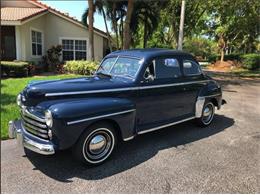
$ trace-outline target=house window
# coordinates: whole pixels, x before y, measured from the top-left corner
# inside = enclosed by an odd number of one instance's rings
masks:
[[[35,56],[42,56],[42,47],[43,49],[42,44],[43,41],[42,37],[42,33],[34,30],[31,31],[32,45],[32,55]]]
[[[63,50],[62,52],[63,56],[63,60],[65,61],[72,60],[86,60],[87,58],[87,41],[85,40],[79,40],[67,39],[63,39],[62,42],[62,46]]]

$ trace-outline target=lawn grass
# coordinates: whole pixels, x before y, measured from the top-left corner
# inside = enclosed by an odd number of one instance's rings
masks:
[[[8,139],[8,122],[15,119],[19,118],[19,109],[16,103],[16,98],[19,92],[21,92],[26,85],[31,81],[36,80],[62,79],[69,78],[80,77],[80,75],[74,75],[70,74],[72,75],[64,75],[44,76],[40,76],[21,78],[12,78],[6,79],[1,81],[1,139]]]

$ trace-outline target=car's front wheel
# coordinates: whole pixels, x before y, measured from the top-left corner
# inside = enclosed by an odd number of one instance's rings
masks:
[[[113,151],[115,147],[117,140],[116,133],[112,125],[111,125],[107,123],[101,123],[92,126],[86,130],[86,131],[80,138],[74,148],[74,154],[76,155],[77,159],[89,165],[97,165],[102,163],[107,159],[109,158]]]
[[[204,127],[210,125],[214,117],[215,111],[215,107],[213,103],[209,101],[205,102],[202,112],[202,113],[201,117],[196,119],[198,125]]]

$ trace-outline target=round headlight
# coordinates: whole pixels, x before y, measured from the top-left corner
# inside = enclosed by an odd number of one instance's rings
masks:
[[[45,117],[46,123],[48,127],[52,127],[53,123],[53,121],[52,114],[50,110],[47,110],[45,113]]]
[[[18,94],[17,98],[16,101],[17,99],[17,104],[18,106],[22,106],[21,94]]]

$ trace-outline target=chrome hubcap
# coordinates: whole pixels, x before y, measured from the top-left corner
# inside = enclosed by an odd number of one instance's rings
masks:
[[[205,124],[206,124],[210,123],[213,117],[214,111],[214,106],[213,108],[212,104],[209,104],[204,108],[203,113],[203,119],[202,119]]]
[[[106,138],[102,135],[96,135],[95,138],[94,136],[90,142],[89,147],[89,151],[93,154],[98,154],[103,151],[107,143],[106,142]]]
[[[111,133],[106,131],[102,129],[99,129],[101,130],[95,132],[87,138],[87,139],[84,146],[84,155],[88,160],[89,161],[93,163],[96,163],[103,160],[107,158],[111,152],[111,151],[113,148],[114,143],[114,139],[112,137]]]

